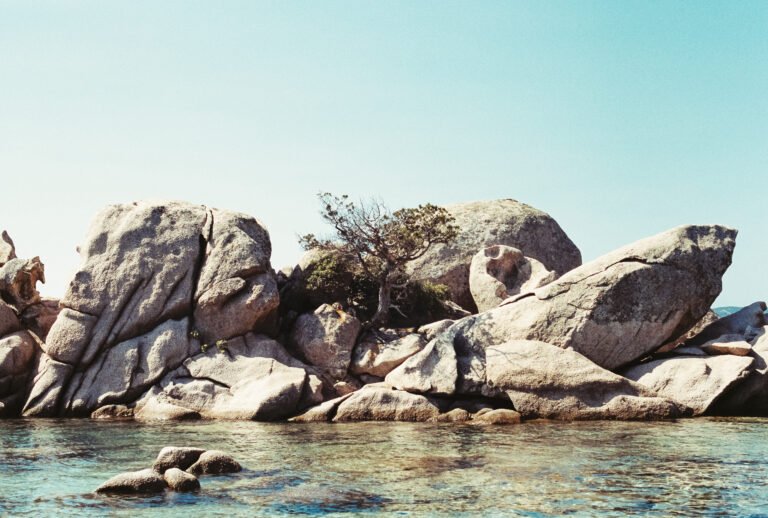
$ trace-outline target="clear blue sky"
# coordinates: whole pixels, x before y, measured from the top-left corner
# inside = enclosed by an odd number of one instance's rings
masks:
[[[551,2],[357,1],[336,2],[66,1],[34,2],[0,1],[0,227],[10,230],[21,256],[41,255],[50,281],[42,292],[61,296],[80,259],[74,252],[95,212],[105,204],[148,198],[174,198],[247,212],[265,222],[272,235],[275,267],[294,263],[300,254],[295,235],[323,231],[314,195],[321,189],[356,196],[377,195],[394,207],[512,197],[552,213],[589,260],[621,245],[683,223],[723,223],[740,229],[737,250],[718,305],[741,305],[768,297],[768,236],[765,220],[768,192],[768,2],[584,1]]]

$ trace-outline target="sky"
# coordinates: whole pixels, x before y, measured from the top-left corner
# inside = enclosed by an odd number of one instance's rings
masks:
[[[681,224],[720,223],[740,229],[734,260],[716,305],[743,305],[768,298],[768,239],[765,222],[768,177],[768,2],[596,1],[219,1],[0,1],[0,226],[12,235],[20,257],[40,256],[46,267],[45,295],[62,296],[80,261],[75,250],[99,208],[142,199],[177,199],[254,214],[270,230],[275,268],[295,263],[301,254],[296,235],[328,232],[319,217],[316,195],[320,191],[379,198],[393,208],[514,197],[551,214],[581,250],[585,262],[625,244]]]

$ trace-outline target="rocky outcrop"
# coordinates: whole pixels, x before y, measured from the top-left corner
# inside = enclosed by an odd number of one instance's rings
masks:
[[[674,399],[692,409],[695,416],[705,414],[716,401],[748,376],[754,362],[753,358],[728,355],[706,357],[683,356],[649,362],[632,367],[622,373],[625,377],[647,387],[662,396]]]
[[[706,313],[721,289],[721,276],[730,264],[737,231],[719,226],[689,226],[677,228],[632,244],[575,269],[556,281],[534,291],[509,300],[497,308],[459,321],[435,339],[420,353],[409,359],[387,376],[386,381],[403,390],[443,394],[480,394],[485,383],[486,347],[516,339],[535,340],[578,352],[599,366],[614,371],[645,356],[684,332]]]
[[[546,269],[542,263],[535,259],[525,257],[521,251],[515,248],[503,245],[493,245],[480,250],[472,259],[469,271],[469,286],[474,302],[480,312],[494,308],[509,297],[535,289],[556,279],[558,275]]]
[[[341,379],[346,375],[351,359],[351,355],[361,328],[361,324],[359,320],[341,309],[325,303],[313,312],[300,315],[296,321],[290,336],[290,343],[299,354],[311,364],[317,367],[335,379]]]
[[[60,304],[63,309],[50,330],[24,410],[27,416],[86,415],[103,405],[131,403],[167,374],[200,351],[200,343],[211,343],[254,331],[274,331],[278,297],[276,285],[269,261],[271,249],[268,233],[258,221],[245,215],[178,202],[156,203],[137,202],[132,204],[109,206],[97,216],[81,249],[83,262]]]
[[[424,280],[448,286],[451,291],[451,299],[470,311],[476,310],[469,286],[469,267],[473,256],[482,248],[493,245],[506,245],[521,250],[525,256],[535,259],[557,275],[561,275],[581,264],[581,253],[553,218],[541,211],[515,200],[499,200],[467,203],[445,207],[455,219],[459,231],[458,236],[451,243],[434,245],[426,254],[409,265],[409,271],[415,280]]]
[[[286,418],[322,401],[322,381],[314,374],[310,374],[311,368],[290,356],[280,344],[266,336],[249,334],[228,341],[226,348],[222,351],[213,348],[185,360],[179,368],[167,375],[141,398],[136,405],[136,418],[143,420],[165,420],[199,418],[237,419],[270,421]]]
[[[614,419],[628,420],[673,418],[685,414],[686,408],[672,400],[660,397],[652,390],[599,367],[577,352],[534,341],[516,340],[490,347],[486,351],[486,384],[483,390],[487,396],[497,396],[502,393],[508,397],[517,411],[527,418],[538,417],[565,420]]]
[[[426,341],[422,335],[417,333],[412,333],[401,337],[391,331],[382,331],[384,332],[368,333],[364,335],[355,347],[350,368],[351,374],[367,374],[383,378],[408,358],[419,352],[425,346]]]

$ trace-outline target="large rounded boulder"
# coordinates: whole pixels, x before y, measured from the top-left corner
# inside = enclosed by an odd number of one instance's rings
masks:
[[[409,264],[409,271],[415,280],[424,280],[448,286],[451,292],[451,299],[471,312],[477,309],[469,288],[469,271],[472,258],[480,249],[493,245],[505,245],[519,249],[525,256],[537,260],[547,269],[559,276],[581,265],[581,253],[555,220],[544,212],[512,199],[503,199],[459,204],[446,207],[459,229],[458,235],[451,243],[433,245],[425,255]]]

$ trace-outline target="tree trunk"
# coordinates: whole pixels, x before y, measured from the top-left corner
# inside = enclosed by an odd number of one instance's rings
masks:
[[[392,281],[387,274],[383,279],[380,280],[378,296],[378,305],[377,310],[372,319],[371,323],[374,328],[384,326],[389,322],[389,312],[391,304],[391,299]]]

